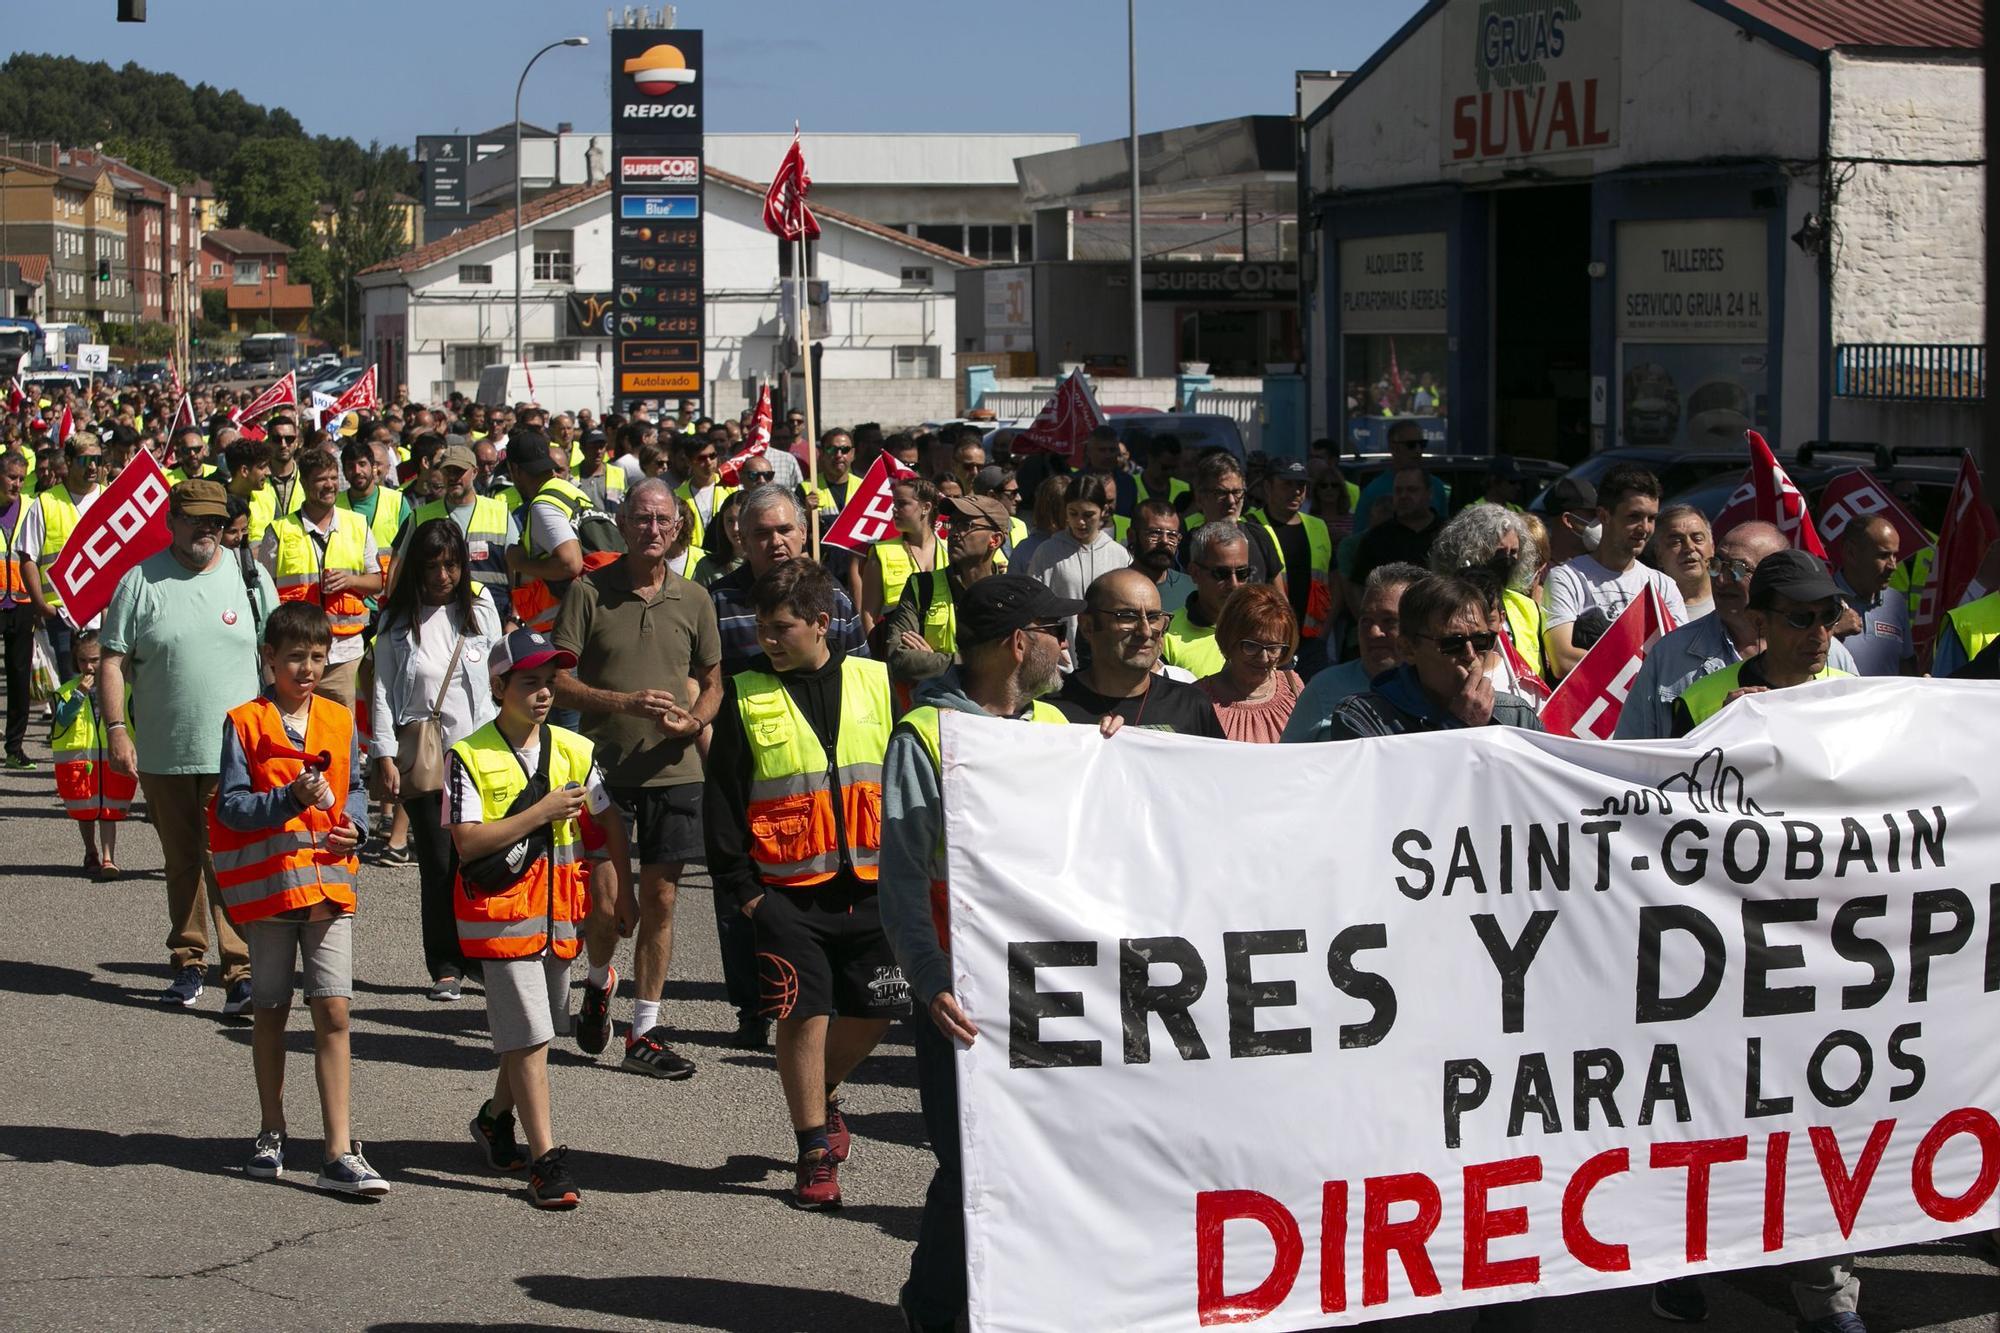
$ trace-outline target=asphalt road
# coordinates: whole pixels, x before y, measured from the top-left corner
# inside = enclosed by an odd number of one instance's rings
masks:
[[[465,1130],[495,1068],[476,988],[457,1006],[424,1001],[414,869],[368,869],[356,937],[354,1130],[394,1191],[378,1204],[318,1194],[308,1186],[319,1138],[305,1015],[294,1013],[288,1098],[294,1175],[279,1183],[250,1179],[241,1169],[258,1124],[246,1025],[222,1019],[213,985],[195,1011],[163,1012],[154,999],[167,980],[159,846],[143,820],[126,823],[119,856],[128,878],[102,886],[80,876],[80,842],[54,800],[44,728],[36,727],[39,774],[0,774],[0,921],[0,1176],[13,1220],[0,1247],[0,1328],[443,1330],[548,1326],[763,1331],[900,1329],[893,1299],[906,1267],[928,1169],[910,1053],[900,1033],[861,1070],[845,1099],[856,1143],[842,1177],[847,1206],[837,1214],[801,1214],[785,1204],[793,1149],[770,1056],[729,1050],[706,879],[689,877],[665,1016],[702,1068],[690,1083],[657,1084],[559,1046],[551,1061],[557,1139],[569,1143],[584,1205],[571,1215],[536,1214],[514,1182],[485,1171]],[[2000,1273],[1980,1238],[1864,1257],[1863,1311],[1872,1330],[2000,1333]],[[1716,1333],[1790,1329],[1789,1295],[1777,1274],[1762,1269],[1708,1281]],[[1666,1327],[1647,1314],[1643,1291],[1615,1291],[1547,1303],[1539,1328],[1613,1333]],[[1465,1329],[1460,1313],[1378,1325],[1418,1333]]]

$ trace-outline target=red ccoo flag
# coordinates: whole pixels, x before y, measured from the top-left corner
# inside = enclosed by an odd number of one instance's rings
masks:
[[[864,553],[875,543],[892,537],[895,533],[893,518],[893,482],[916,474],[883,452],[878,455],[860,485],[853,491],[839,515],[822,537],[822,543]]]
[[[822,231],[806,200],[811,183],[803,157],[799,130],[796,124],[794,138],[768,188],[764,205],[764,224],[768,231],[787,241],[818,238]]]
[[[1649,585],[1643,596],[1634,600],[1560,684],[1541,711],[1541,721],[1548,732],[1585,739],[1611,740],[1632,682],[1653,642],[1676,627],[1657,590]]]
[[[1081,457],[1085,441],[1093,429],[1106,419],[1079,369],[1061,384],[1027,430],[1013,440],[1010,450],[1016,455],[1031,453],[1063,454],[1073,460]]]
[[[748,459],[761,456],[768,452],[772,436],[773,414],[769,384],[762,385],[748,441],[744,448],[724,463],[719,470],[719,480],[725,486],[737,486],[740,482],[741,468]]]
[[[374,409],[380,406],[377,388],[376,368],[370,365],[358,380],[336,399],[326,415],[333,417],[343,416],[349,411]]]
[[[107,607],[124,573],[168,546],[170,539],[166,518],[170,485],[150,451],[138,450],[116,481],[103,491],[71,532],[49,570],[50,579],[62,597],[64,615],[74,624],[85,625]]]
[[[1913,627],[1921,657],[1927,660],[1943,615],[1958,606],[1990,546],[2000,538],[2000,524],[1984,496],[1979,472],[1969,454],[1962,458],[1960,471],[1949,500],[1924,601],[1929,613],[1924,623]]]
[[[167,432],[169,443],[175,434],[184,428],[199,428],[194,413],[189,394],[181,393]]]
[[[1794,546],[1825,561],[1827,553],[1814,524],[1804,496],[1793,483],[1762,436],[1757,431],[1745,431],[1752,455],[1751,466],[1742,481],[1712,525],[1717,540],[1740,522],[1758,520],[1774,523]]]
[[[283,377],[260,394],[237,413],[239,423],[251,422],[263,415],[282,407],[298,407],[298,400],[295,372],[288,372]]]

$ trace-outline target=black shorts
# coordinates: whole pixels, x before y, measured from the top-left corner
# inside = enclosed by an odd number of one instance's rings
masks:
[[[876,892],[806,889],[770,889],[761,899],[752,918],[756,936],[761,1013],[768,1018],[836,1016],[885,1019],[908,1014],[908,989],[882,929]]]
[[[704,786],[697,782],[661,787],[609,787],[608,792],[630,820],[633,853],[640,866],[699,861],[704,855],[701,816]]]

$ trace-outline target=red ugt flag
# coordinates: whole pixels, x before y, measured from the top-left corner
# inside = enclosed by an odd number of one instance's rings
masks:
[[[1014,440],[1011,447],[1013,454],[1044,453],[1063,454],[1073,460],[1080,458],[1090,432],[1106,420],[1079,369],[1062,383],[1028,429]]]
[[[170,486],[151,452],[139,449],[119,476],[82,516],[50,568],[50,577],[62,597],[65,616],[78,625],[86,624],[106,608],[124,574],[145,559],[166,548],[170,540],[166,519]]]
[[[821,233],[820,226],[806,202],[811,182],[804,162],[799,131],[796,125],[794,138],[767,190],[764,207],[764,224],[769,231],[784,240],[817,239]]]
[[[73,413],[69,404],[65,403],[62,408],[55,432],[55,443],[59,446],[64,445],[74,432],[75,426]]]
[[[2000,525],[1984,496],[1979,472],[1969,455],[1962,458],[1960,471],[1951,496],[1938,543],[1938,554],[1934,563],[1925,601],[1931,612],[1924,624],[1914,627],[1921,652],[1927,655],[1943,615],[1958,605],[1989,548],[2000,535]]]
[[[772,436],[773,414],[769,384],[762,385],[748,441],[745,447],[719,468],[719,479],[722,485],[735,486],[739,484],[742,467],[747,460],[765,454],[769,449]]]
[[[1753,459],[1743,481],[1713,524],[1714,535],[1718,539],[1740,522],[1756,520],[1774,523],[1795,547],[1823,560],[1828,557],[1802,493],[1796,488],[1762,436],[1757,431],[1745,431]]]
[[[821,539],[823,544],[835,545],[858,553],[896,534],[893,519],[893,482],[915,474],[883,452],[879,454],[860,484],[852,493],[835,521]]]
[[[175,434],[185,428],[198,428],[189,394],[181,393],[168,430],[169,443]]]
[[[377,389],[376,367],[370,365],[358,380],[337,398],[329,412],[329,416],[338,417],[352,410],[370,410],[379,407],[379,399]]]
[[[237,416],[240,423],[255,421],[258,417],[282,407],[297,408],[298,402],[295,372],[288,373],[240,410]]]
[[[1557,688],[1539,714],[1546,731],[1586,739],[1610,740],[1635,677],[1651,644],[1676,627],[1657,590],[1649,585],[1644,594],[1633,601]]]

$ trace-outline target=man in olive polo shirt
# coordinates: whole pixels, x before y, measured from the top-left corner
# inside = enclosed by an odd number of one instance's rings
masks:
[[[622,1067],[658,1078],[685,1079],[696,1067],[670,1047],[657,1015],[672,953],[672,918],[683,863],[702,856],[703,769],[695,741],[716,714],[721,698],[720,643],[714,606],[705,590],[670,570],[666,559],[682,519],[673,492],[659,479],[647,478],[629,490],[618,520],[628,549],[618,561],[576,578],[564,598],[552,636],[558,648],[576,654],[576,669],[558,674],[555,705],[578,710],[612,797],[634,818],[640,869],[634,954],[635,1010]],[[618,944],[618,919],[613,904],[593,902],[585,931],[590,969],[576,1032],[579,1045],[590,1055],[602,1050],[610,1032],[609,1005],[618,980],[610,962]]]

